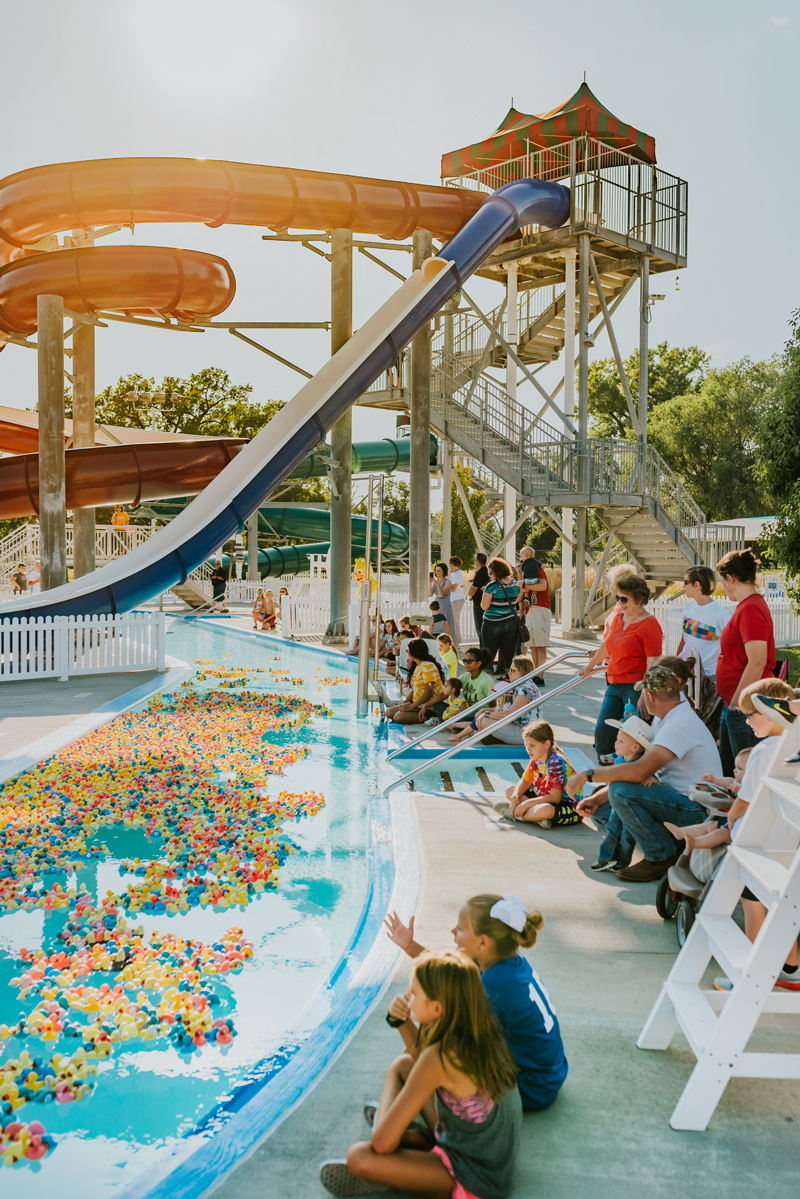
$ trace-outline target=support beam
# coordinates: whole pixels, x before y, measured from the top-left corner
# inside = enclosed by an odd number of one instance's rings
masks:
[[[565,335],[564,346],[564,397],[563,406],[565,414],[572,419],[575,411],[575,346],[576,252],[574,248],[565,250],[565,279],[564,312]],[[561,615],[562,631],[571,629],[573,622],[573,558],[570,540],[573,522],[573,508],[562,508],[562,529],[566,531],[566,537],[562,536],[562,556]],[[564,421],[565,436],[569,435],[568,427]]]
[[[259,512],[258,508],[246,521],[247,538],[247,581],[258,581],[260,577],[258,558],[258,544]]]
[[[619,348],[603,290],[601,280],[592,254],[590,252],[589,261],[592,276],[603,315],[626,402],[633,427],[638,438],[640,434],[639,421],[632,397],[626,372]]]
[[[453,471],[453,479],[466,516],[477,545],[478,552],[482,553],[486,552],[480,531],[474,517],[457,470]]]
[[[72,448],[94,448],[96,431],[95,420],[95,325],[86,323],[75,326],[73,334],[73,423]],[[82,577],[95,571],[95,511],[92,507],[73,510],[73,569],[75,578]]]
[[[649,349],[649,322],[652,309],[648,306],[649,294],[649,257],[642,255],[640,267],[640,315],[639,338],[639,377],[638,394],[640,437],[643,446],[647,444],[649,365],[648,353]]]
[[[442,439],[443,495],[441,553],[441,561],[448,562],[452,554],[452,484],[453,462],[453,445],[448,439]]]
[[[409,598],[412,604],[428,600],[431,555],[430,546],[430,419],[431,347],[430,328],[426,325],[412,339],[410,428],[409,573]],[[412,269],[417,272],[432,254],[432,234],[426,230],[416,230],[413,235]]]
[[[538,504],[530,504],[526,506],[521,514],[510,528],[508,532],[504,532],[502,539],[494,548],[493,552],[493,556],[498,557],[506,548],[507,544],[515,538],[516,534],[525,522],[537,509]]]
[[[514,355],[508,352],[506,364],[506,389],[508,409],[507,423],[509,439],[513,445],[517,388],[517,368],[514,360],[518,347],[519,334],[518,323],[518,288],[517,263],[513,261],[507,265],[506,316],[506,330],[509,349],[514,351]],[[515,525],[516,517],[516,489],[506,482],[504,489],[503,524],[503,547],[507,544],[513,559],[515,559],[515,544],[510,543],[510,532]]]
[[[67,580],[66,553],[66,510],[65,487],[63,303],[62,296],[40,295],[37,299],[38,393],[39,415],[39,506],[41,573],[41,590],[48,590],[65,584]]]
[[[588,435],[589,431],[588,392],[589,316],[590,312],[589,289],[591,242],[589,234],[580,234],[579,239],[578,381],[578,445],[577,490],[585,494],[590,491],[589,480]],[[587,509],[579,507],[576,512],[574,609],[572,631],[579,635],[584,628]]]
[[[347,636],[347,623],[351,586],[352,446],[352,411],[348,410],[334,425],[331,432],[331,510],[330,529],[331,539],[328,563],[328,575],[330,582],[330,622],[327,632],[328,639],[345,640]],[[335,354],[352,337],[352,232],[344,229],[334,229],[331,236],[331,355]]]

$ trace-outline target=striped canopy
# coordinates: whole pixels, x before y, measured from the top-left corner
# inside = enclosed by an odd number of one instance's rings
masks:
[[[567,102],[546,114],[530,115],[522,113],[512,107],[495,132],[483,141],[442,155],[441,178],[452,178],[523,156],[531,148],[539,149],[550,148],[569,142],[582,134],[587,134],[609,148],[622,150],[645,163],[656,163],[654,138],[620,121],[595,96],[585,81]]]

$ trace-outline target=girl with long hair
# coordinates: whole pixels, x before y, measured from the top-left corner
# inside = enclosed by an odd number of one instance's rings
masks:
[[[398,723],[405,724],[423,723],[426,719],[425,706],[431,698],[441,693],[445,681],[448,676],[441,664],[432,656],[427,642],[421,638],[410,641],[408,648],[408,657],[412,665],[409,681],[411,688],[411,697],[392,707],[386,709],[386,716]],[[445,704],[440,701],[433,709],[440,720]]]
[[[332,1195],[347,1196],[374,1193],[375,1189],[394,1188],[433,1199],[506,1199],[511,1191],[520,1137],[522,1111],[514,1063],[498,1025],[490,1011],[478,968],[462,953],[447,953],[425,955],[417,962],[406,999],[410,1018],[401,1022],[406,1050],[387,1070],[382,1098],[374,1115],[371,1140],[351,1145],[345,1161],[328,1161],[321,1165],[320,1180]],[[431,1148],[419,1146],[420,1134],[413,1132],[414,1147],[408,1145],[408,1129],[419,1117],[435,1142]]]

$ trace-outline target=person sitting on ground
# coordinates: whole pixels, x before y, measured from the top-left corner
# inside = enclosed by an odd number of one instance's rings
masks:
[[[215,611],[228,612],[229,610],[226,605],[226,590],[228,579],[227,573],[223,567],[221,559],[217,558],[210,579],[212,586],[212,602],[208,611]]]
[[[369,632],[369,653],[371,658],[374,654],[375,650],[376,624],[376,619],[379,625],[378,634],[378,650],[379,656],[386,647],[386,643],[381,630],[383,627],[379,611],[370,621]],[[356,657],[359,651],[360,637],[357,636],[352,647],[346,651],[346,655]]]
[[[432,620],[430,632],[430,636],[437,637],[443,633],[450,636],[450,627],[445,615],[441,610],[439,602],[434,600],[430,605],[430,609],[432,616]]]
[[[394,662],[396,659],[396,651],[394,647],[399,632],[397,624],[392,618],[387,618],[384,623],[382,633],[382,639],[383,647],[379,653],[379,657],[386,662]]]
[[[530,658],[520,655],[513,659],[508,682],[520,684],[496,697],[494,709],[478,713],[470,724],[448,740],[457,741],[473,735],[474,731],[492,729],[492,736],[506,744],[523,745],[523,731],[534,713],[522,711],[541,694],[534,680],[534,664]],[[513,721],[501,727],[496,727],[500,721],[515,712],[519,713]]]
[[[727,845],[736,838],[740,824],[761,785],[762,777],[766,774],[774,747],[774,739],[782,735],[783,727],[756,706],[755,697],[785,702],[794,700],[794,692],[783,680],[768,678],[753,682],[742,690],[739,697],[739,706],[759,742],[750,754],[738,795],[728,812],[726,824],[720,822],[712,829],[709,822],[687,827],[666,826],[675,838],[684,840],[687,850]],[[746,936],[754,942],[766,918],[766,909],[749,888],[745,887],[741,896]],[[784,966],[774,984],[784,989],[800,991],[796,934],[793,929],[791,943]],[[796,836],[787,821],[779,817],[770,831],[766,849],[776,851],[795,848]],[[734,984],[724,976],[713,980],[717,990],[732,990]]]
[[[370,1140],[351,1145],[345,1161],[323,1162],[319,1176],[323,1186],[336,1196],[366,1194],[389,1188],[434,1199],[479,1196],[489,1199],[505,1199],[511,1193],[522,1128],[522,1111],[513,1059],[490,1009],[477,966],[463,954],[449,953],[423,955],[417,962],[405,1000],[408,1016],[399,1023],[406,1050],[388,1069],[380,1102],[374,1115]],[[411,1132],[417,1143],[409,1147],[409,1126],[421,1124],[427,1134],[419,1145],[420,1133]]]
[[[445,663],[448,669],[451,678],[457,677],[458,673],[458,660],[451,637],[445,633],[440,633],[437,639],[438,641],[440,656]]]
[[[536,720],[527,725],[523,732],[524,745],[530,761],[519,782],[506,789],[507,800],[496,803],[494,807],[502,819],[510,822],[517,821],[534,822],[541,828],[565,827],[581,823],[581,819],[575,809],[575,797],[580,798],[579,790],[567,795],[566,787],[569,779],[574,776],[573,768],[557,745],[551,725],[545,720]]]
[[[693,662],[666,655],[647,670],[637,689],[642,691],[648,711],[655,717],[651,747],[635,762],[590,768],[575,775],[568,783],[568,792],[574,796],[588,779],[610,784],[604,798],[603,791],[586,797],[576,806],[580,816],[592,816],[604,802],[610,803],[631,835],[643,850],[644,860],[616,871],[617,876],[627,881],[640,882],[661,879],[682,852],[664,825],[665,820],[680,826],[698,823],[706,816],[704,810],[688,797],[688,789],[705,773],[721,774],[719,752],[711,734],[684,696],[686,686],[693,676]],[[655,774],[658,783],[648,785],[647,781]]]
[[[522,900],[514,895],[481,894],[471,897],[459,912],[453,935],[458,949],[473,960],[481,972],[483,985],[517,1068],[517,1081],[524,1111],[542,1111],[553,1104],[567,1076],[568,1067],[556,1013],[547,990],[536,972],[519,951],[533,947],[543,926],[542,914],[537,911],[528,912]],[[414,939],[414,917],[406,927],[394,912],[384,920],[390,939],[413,959],[426,952]],[[404,1018],[403,996],[393,1000],[390,1012],[395,1018]]]
[[[461,681],[457,678],[446,678],[441,692],[447,701],[442,717],[442,723],[456,715],[467,706],[463,697]],[[441,722],[434,716],[423,720],[424,723],[433,725]],[[421,711],[421,717],[427,717],[426,705]]]
[[[419,637],[421,631],[419,625],[411,625],[410,617],[404,615],[399,622],[399,627],[401,632],[406,631],[410,632],[415,637]]]
[[[598,871],[607,871],[622,868],[630,864],[636,842],[625,829],[619,816],[608,803],[606,787],[606,795],[594,815],[595,821],[605,834],[598,851],[598,856],[591,868]],[[637,716],[630,716],[623,722],[612,719],[606,722],[618,729],[615,745],[616,756],[615,765],[637,761],[651,745],[653,733],[651,726]]]
[[[253,628],[258,630],[259,626],[263,629],[266,619],[266,599],[263,588],[259,587],[257,592],[252,611]]]
[[[415,634],[409,629],[400,628],[393,644],[394,660],[390,659],[387,661],[385,669],[390,676],[397,677],[398,675],[401,653],[401,648],[403,641],[415,640]]]
[[[446,675],[444,669],[431,655],[428,645],[425,640],[418,638],[409,642],[408,653],[409,659],[413,664],[410,680],[411,686],[411,697],[398,704],[386,709],[386,717],[400,724],[412,724],[423,723],[428,717],[423,714],[426,706],[433,709],[436,716],[441,719],[446,705],[443,695],[441,700],[432,700],[433,695],[441,694]]]
[[[489,660],[488,652],[483,649],[471,648],[466,651],[464,657],[465,672],[459,677],[462,684],[462,692],[468,708],[489,697],[496,684],[495,680],[486,670],[486,666]],[[444,695],[440,693],[433,696],[429,707],[436,703],[444,701]],[[452,726],[455,731],[469,727],[469,721]]]

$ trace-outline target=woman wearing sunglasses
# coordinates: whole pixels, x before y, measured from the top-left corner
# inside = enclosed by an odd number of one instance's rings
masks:
[[[595,730],[595,748],[601,764],[614,764],[615,729],[606,723],[608,719],[622,720],[626,703],[638,704],[639,694],[633,687],[662,653],[663,633],[659,622],[646,608],[650,593],[647,581],[632,571],[617,574],[614,580],[615,609],[606,620],[603,640],[598,649],[580,673],[585,678],[605,660],[608,685],[601,706]]]

